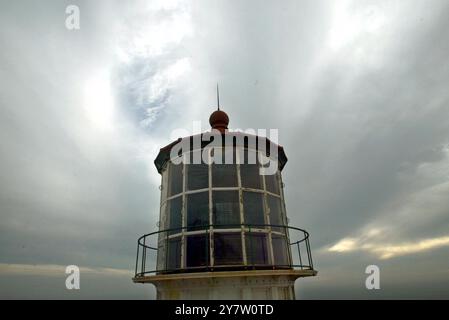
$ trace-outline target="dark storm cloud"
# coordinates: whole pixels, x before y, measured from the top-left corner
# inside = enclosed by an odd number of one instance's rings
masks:
[[[191,127],[191,121],[202,120],[204,131],[215,100],[214,85],[220,83],[222,108],[229,114],[231,128],[279,128],[279,143],[284,146],[289,160],[283,172],[287,209],[291,224],[309,230],[319,277],[297,281],[300,298],[448,297],[449,293],[440,278],[447,278],[449,187],[449,92],[447,88],[449,73],[447,34],[449,7],[446,1],[432,1],[432,5],[418,1],[333,2],[327,1],[241,2],[180,2],[134,1],[125,5],[118,2],[78,2],[81,12],[81,30],[71,33],[64,28],[65,2],[30,3],[2,3],[0,30],[0,74],[1,230],[0,264],[78,265],[89,268],[133,269],[136,236],[155,230],[159,206],[158,176],[152,162],[159,148],[169,142],[173,129]],[[365,267],[372,263],[382,267],[382,291],[375,293],[364,290]],[[30,297],[12,276],[2,275],[2,297]],[[33,280],[48,291],[48,298],[60,294],[55,279],[33,274]],[[110,278],[125,295],[136,297],[129,278],[121,273]],[[95,284],[84,291],[83,297],[102,297],[104,279],[90,274]],[[427,283],[419,280],[422,270],[432,271]]]
[[[8,3],[2,11],[1,94],[1,169],[1,216],[0,237],[2,245],[0,256],[2,263],[42,265],[52,264],[64,266],[70,264],[91,267],[104,267],[133,270],[136,238],[155,226],[158,214],[157,183],[150,179],[151,155],[148,159],[144,152],[154,152],[139,137],[139,133],[126,129],[126,120],[114,123],[119,129],[109,130],[107,115],[95,110],[89,110],[92,106],[88,99],[94,98],[94,102],[106,105],[107,99],[90,95],[85,99],[86,81],[102,89],[103,84],[96,80],[96,73],[102,74],[106,60],[103,55],[107,41],[100,40],[94,47],[90,39],[105,30],[101,25],[93,29],[85,28],[81,35],[68,32],[64,26],[64,4],[50,2],[47,7],[33,3],[24,9],[22,4]],[[86,290],[84,297],[101,295],[101,290]],[[131,284],[130,274],[113,279]],[[18,297],[22,296],[2,291],[2,297]],[[45,292],[49,282],[43,277],[41,289]],[[17,293],[11,277],[8,291]],[[84,19],[84,28],[89,24],[89,19]],[[91,10],[98,12],[98,7],[90,6]],[[84,2],[85,13],[90,11]],[[47,297],[54,296],[51,289]],[[63,280],[59,288],[65,288]],[[95,92],[100,96],[106,92]],[[94,81],[88,81],[93,75]]]

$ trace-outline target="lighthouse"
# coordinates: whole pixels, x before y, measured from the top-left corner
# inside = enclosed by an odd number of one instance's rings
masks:
[[[299,278],[317,275],[313,265],[308,232],[298,227],[289,226],[284,197],[284,186],[281,173],[287,161],[283,147],[265,137],[228,130],[229,116],[219,108],[210,115],[211,130],[197,135],[181,138],[162,148],[154,161],[156,168],[161,175],[160,196],[159,230],[141,236],[138,240],[134,283],[152,283],[156,288],[158,299],[295,299],[294,283]],[[299,215],[299,210],[295,207],[294,215]]]

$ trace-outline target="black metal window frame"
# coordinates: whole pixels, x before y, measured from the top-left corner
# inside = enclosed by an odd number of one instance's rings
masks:
[[[178,161],[182,156],[183,166],[181,173],[182,177],[182,185],[180,193],[172,195],[162,192],[161,199],[160,228],[169,229],[174,227],[170,223],[169,202],[182,196],[182,209],[180,213],[182,217],[182,227],[189,227],[182,230],[183,234],[191,228],[188,223],[187,210],[189,195],[197,193],[209,192],[209,216],[208,223],[212,225],[214,222],[213,214],[214,192],[225,191],[238,191],[239,195],[240,217],[240,223],[251,223],[245,220],[244,205],[244,195],[247,193],[257,193],[262,195],[263,207],[263,219],[256,222],[270,225],[270,217],[268,203],[268,196],[279,198],[281,205],[281,221],[285,225],[287,220],[284,202],[281,175],[278,169],[275,174],[278,186],[279,195],[268,190],[265,181],[265,176],[261,175],[262,184],[260,189],[247,188],[242,186],[241,166],[239,162],[235,164],[237,179],[235,186],[221,187],[214,187],[212,179],[214,166],[211,161],[213,150],[221,147],[217,147],[208,149],[208,187],[195,190],[188,190],[187,185],[187,181],[189,165],[193,153],[201,151],[198,149],[186,152],[179,156]],[[245,159],[249,152],[253,152],[256,159],[256,163],[259,168],[263,166],[259,163],[259,157],[267,157],[262,152],[255,149],[239,147],[233,147],[234,159]],[[163,184],[162,189],[170,190],[173,187],[168,184],[172,181],[171,177],[173,164],[169,161],[165,171],[162,173],[167,175],[167,179],[163,179]],[[247,259],[245,244],[245,236],[244,231],[241,227],[243,255],[244,264]],[[271,232],[268,233],[268,243],[270,259],[274,260],[271,237]],[[182,246],[181,250],[184,255],[185,251],[185,235],[183,235],[181,240]],[[182,259],[181,263],[185,264],[185,259]],[[211,248],[210,256],[213,256]],[[209,232],[212,233],[212,226]],[[198,229],[196,225],[194,229]],[[260,230],[263,232],[267,230]]]
[[[208,268],[218,268],[214,260],[215,255],[213,245],[213,233],[239,233],[241,238],[242,262],[236,267],[255,267],[251,260],[254,253],[247,254],[248,241],[244,238],[250,232],[266,235],[269,265],[264,263],[264,267],[269,266],[281,267],[276,264],[272,237],[285,237],[288,244],[287,261],[287,267],[295,266],[306,267],[302,262],[294,263],[291,252],[292,247],[289,233],[292,229],[287,226],[287,219],[285,207],[282,178],[279,170],[275,173],[279,193],[274,193],[268,190],[265,176],[261,175],[261,189],[242,187],[241,165],[236,163],[237,185],[230,187],[213,187],[212,179],[211,148],[208,154],[209,159],[208,172],[208,187],[195,190],[187,190],[188,165],[185,160],[191,158],[192,153],[201,151],[197,149],[180,155],[183,159],[181,174],[182,187],[180,193],[172,195],[168,193],[170,187],[172,165],[170,160],[162,173],[162,184],[160,219],[159,228],[162,230],[150,235],[157,234],[158,239],[156,247],[158,251],[157,264],[153,271],[162,272],[170,272],[167,266],[168,246],[164,243],[170,239],[179,238],[181,243],[180,250],[179,266],[175,270],[185,270],[187,266],[187,237],[197,235],[206,235],[208,242]],[[213,201],[215,192],[224,192],[233,191],[238,192],[239,198],[239,204],[240,224],[228,225],[214,225]],[[187,206],[189,195],[208,192],[209,216],[208,222],[202,221],[207,229],[199,226],[192,228],[188,225]],[[245,193],[254,193],[261,194],[263,205],[263,221],[251,222],[245,220],[244,197]],[[181,201],[181,215],[182,227],[173,228],[170,224],[170,201]],[[269,197],[279,199],[281,220],[279,225],[274,225],[270,218]],[[256,157],[267,157],[258,150],[239,147],[234,147],[235,158],[240,158],[242,153],[254,152]],[[257,166],[261,166],[257,159]],[[144,257],[141,261],[147,261]]]

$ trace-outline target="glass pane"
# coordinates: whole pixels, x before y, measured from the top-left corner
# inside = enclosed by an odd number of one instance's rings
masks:
[[[265,175],[265,179],[266,187],[267,191],[277,194],[279,194],[279,186],[278,173],[271,175]]]
[[[274,265],[279,266],[287,266],[289,265],[288,258],[288,254],[287,247],[286,238],[281,236],[272,235],[273,252],[274,258]]]
[[[282,215],[281,204],[280,198],[274,196],[268,195],[267,198],[268,205],[270,212],[270,221],[271,225],[285,225]],[[281,228],[273,228],[273,230],[280,231],[281,231]]]
[[[166,242],[165,238],[166,234],[167,233],[163,232],[159,234],[159,237],[162,237],[163,235],[163,239],[159,239],[158,243],[157,260],[157,269],[158,271],[162,271],[166,269]],[[140,264],[139,267],[140,269]]]
[[[242,252],[241,233],[214,233],[214,251],[215,265],[242,265]]]
[[[269,264],[269,260],[267,246],[267,238],[265,234],[249,233],[245,233],[246,248],[247,260],[248,264],[257,265],[265,265]]]
[[[190,164],[186,166],[187,172],[187,190],[195,190],[207,188],[209,187],[209,166],[202,161],[202,157],[201,150],[197,150],[189,153],[190,160]]]
[[[187,190],[196,190],[206,188],[208,188],[208,165],[202,162],[200,163],[191,164],[187,165]],[[200,157],[202,152],[196,150],[194,153]],[[193,163],[194,158],[192,158],[190,163]]]
[[[222,152],[221,157],[221,164],[213,162],[212,167],[212,187],[238,187],[237,173],[237,169],[235,159],[235,149],[231,148],[229,149],[225,149],[221,148]],[[217,149],[213,149],[212,155],[216,154],[218,157]],[[231,162],[231,164],[227,164],[224,162]]]
[[[242,183],[242,187],[257,189],[262,189],[262,177],[259,171],[259,165],[257,159],[257,154],[255,151],[244,149],[244,163],[240,165],[240,171]]]
[[[179,196],[175,198],[168,201],[169,219],[169,229],[176,229],[178,230],[173,230],[168,233],[170,234],[181,233],[182,221],[182,198],[183,197]]]
[[[174,239],[169,239],[168,242],[168,246],[167,265],[167,269],[170,270],[177,269],[181,267],[181,242],[180,238],[176,238]]]
[[[256,150],[250,149],[244,149],[244,163],[247,164],[252,164],[259,165],[258,153]]]
[[[240,220],[239,199],[238,191],[213,191],[213,220],[215,225],[235,225],[233,226],[222,226],[229,228],[238,228],[240,224]]]
[[[187,221],[188,231],[205,229],[204,228],[199,226],[205,226],[209,224],[209,207],[208,196],[209,196],[208,192],[201,192],[199,193],[191,194],[187,195]]]
[[[182,170],[183,164],[181,163],[177,165],[170,163],[169,172],[169,196],[171,196],[182,192],[183,184],[182,174]]]
[[[244,192],[243,195],[244,217],[245,224],[256,225],[265,225],[264,213],[263,206],[264,208],[263,199],[263,194],[254,192]]]
[[[187,267],[192,267],[205,266],[208,264],[209,256],[208,235],[195,235],[187,237]]]

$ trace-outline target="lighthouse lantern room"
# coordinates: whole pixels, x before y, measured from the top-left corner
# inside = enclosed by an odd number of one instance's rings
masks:
[[[211,131],[177,140],[161,149],[155,161],[156,168],[162,176],[159,230],[142,236],[138,239],[135,275],[133,281],[137,283],[151,283],[156,286],[158,299],[295,299],[294,283],[297,278],[317,275],[313,265],[308,234],[305,230],[288,225],[281,172],[287,161],[283,148],[266,138],[228,130],[229,118],[225,112],[217,109],[210,117]]]

